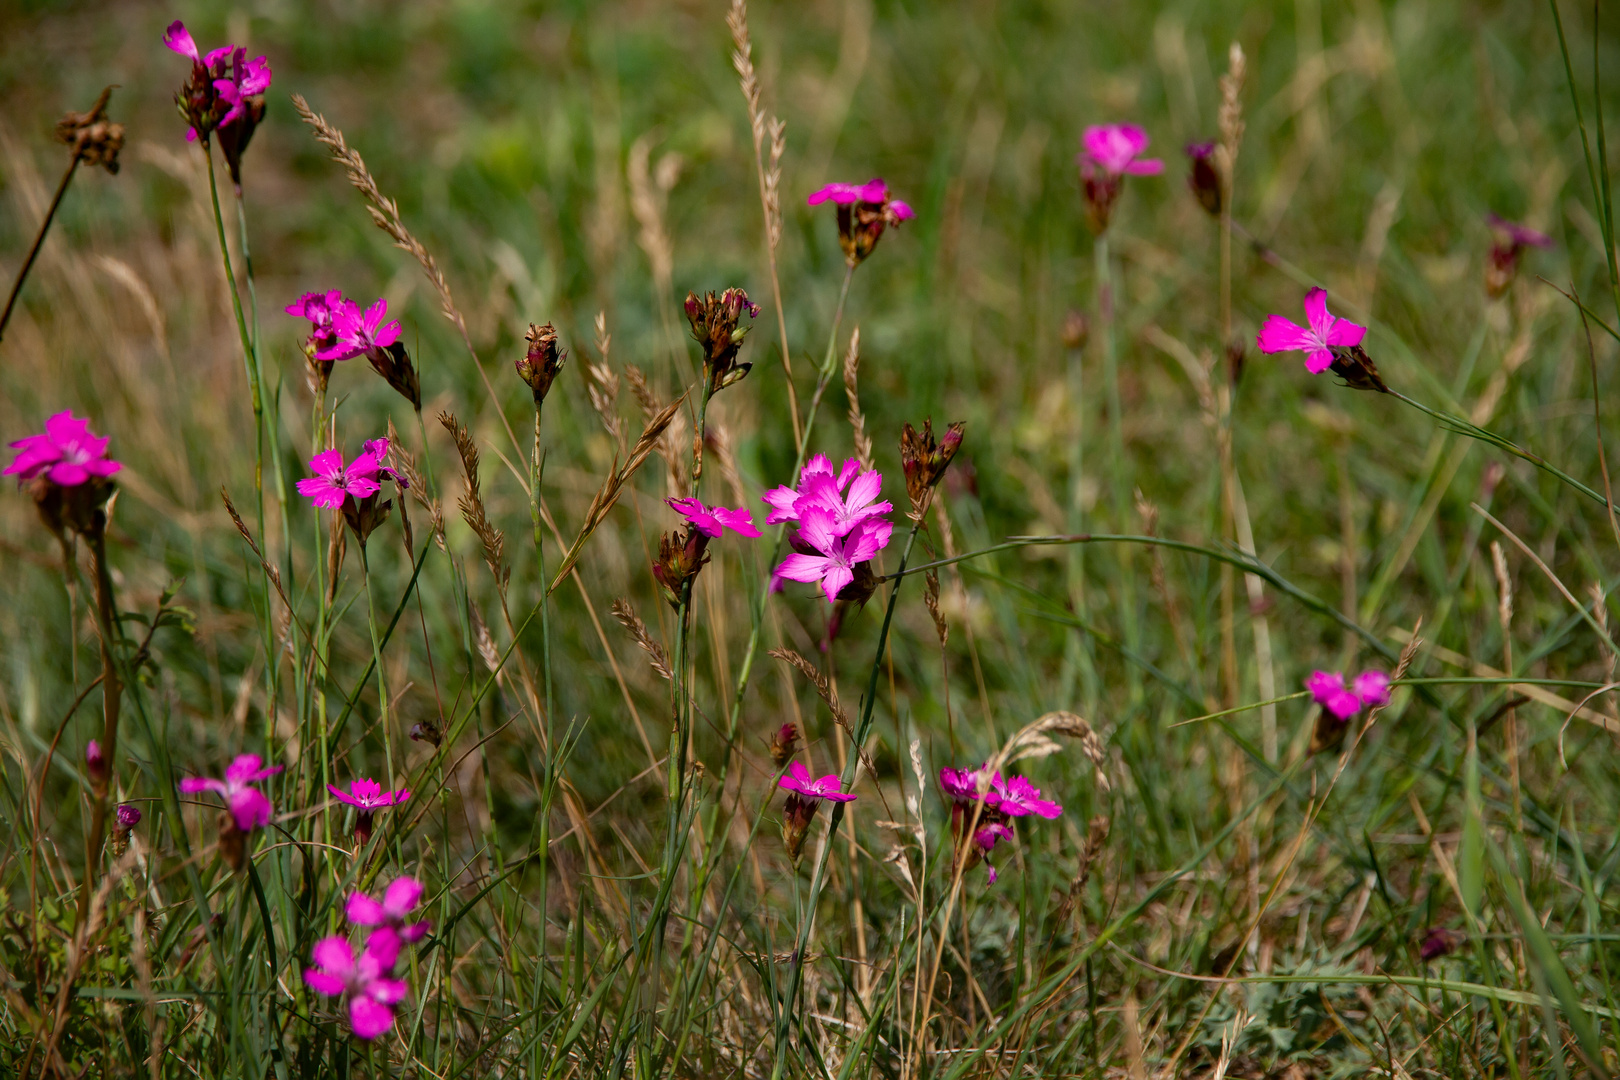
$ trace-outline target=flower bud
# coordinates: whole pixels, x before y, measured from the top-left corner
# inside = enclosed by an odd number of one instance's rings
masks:
[[[388,384],[409,401],[419,413],[421,408],[421,395],[418,375],[402,342],[396,341],[385,347],[374,347],[366,350],[366,356],[373,369],[386,380]]]
[[[784,804],[783,838],[789,858],[797,864],[802,855],[803,844],[810,825],[815,816],[821,800],[812,798],[801,798],[795,794],[789,794]]]
[[[668,533],[660,537],[659,556],[652,566],[654,577],[664,589],[666,598],[673,608],[678,609],[687,586],[709,560],[707,549],[710,536],[689,524],[683,537],[680,533]]]
[[[1094,234],[1099,235],[1106,232],[1111,219],[1113,207],[1122,191],[1123,184],[1121,175],[1094,168],[1088,163],[1082,165],[1082,185],[1088,223]]]
[[[704,350],[704,363],[711,381],[712,391],[717,391],[742,379],[751,368],[751,363],[737,363],[737,357],[749,327],[739,323],[745,311],[751,318],[759,316],[760,306],[751,302],[742,288],[727,288],[721,295],[710,292],[700,299],[695,293],[689,293],[683,306],[692,329],[692,336]]]
[[[552,324],[548,323],[543,326],[530,325],[526,338],[528,345],[526,354],[516,361],[516,369],[519,376],[531,389],[536,406],[543,402],[556,376],[564,366],[567,356],[567,351],[559,347],[557,334]]]
[[[423,721],[412,726],[409,731],[409,737],[414,741],[428,742],[436,748],[442,744],[442,735],[436,724],[431,721]]]
[[[912,505],[912,520],[919,520],[927,507],[932,489],[944,475],[961,444],[965,422],[960,421],[950,424],[942,439],[936,442],[931,426],[931,419],[927,419],[920,435],[908,422],[903,427],[901,441],[901,453],[908,494]]]
[[[1074,351],[1079,351],[1084,349],[1089,339],[1089,323],[1083,312],[1071,308],[1066,314],[1061,331],[1061,342],[1065,348]]]
[[[110,769],[98,740],[91,739],[87,745],[86,750],[86,761],[87,771],[98,794],[105,791],[110,774]]]
[[[793,757],[799,738],[797,727],[792,723],[784,723],[773,736],[769,750],[772,761],[780,769]]]
[[[141,810],[129,804],[120,804],[116,807],[114,829],[111,841],[111,852],[116,857],[122,855],[128,846],[131,833],[142,818]]]
[[[1442,927],[1433,927],[1425,935],[1420,945],[1420,958],[1425,962],[1440,958],[1455,952],[1466,942],[1466,935],[1460,931]]]
[[[1388,387],[1381,378],[1374,363],[1360,345],[1347,346],[1331,346],[1330,350],[1333,360],[1329,369],[1341,378],[1351,388],[1389,393]]]
[[[1214,141],[1190,144],[1185,148],[1190,161],[1191,168],[1187,180],[1188,186],[1206,212],[1214,217],[1220,217],[1222,206],[1222,187],[1219,172],[1214,163],[1216,145]]]

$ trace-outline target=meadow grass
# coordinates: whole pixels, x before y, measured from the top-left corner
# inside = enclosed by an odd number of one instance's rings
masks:
[[[1604,116],[1614,116],[1611,15],[1566,4],[1294,3],[420,3],[85,5],[36,1],[0,11],[0,282],[16,281],[73,154],[51,127],[114,83],[105,118],[125,125],[118,173],[77,163],[0,339],[0,438],[16,441],[68,408],[111,440],[116,498],[52,529],[33,505],[43,482],[0,491],[0,1066],[26,1076],[1340,1077],[1591,1077],[1619,1072],[1615,647],[1608,600],[1619,539],[1601,436],[1620,338]],[[893,528],[861,605],[770,580],[795,528],[766,523],[761,498],[817,452],[880,470]],[[317,942],[351,930],[350,893],[420,882],[393,973],[406,986],[381,1037],[359,1038],[351,1001],[319,993]],[[206,155],[172,104],[189,68],[161,39],[179,17],[204,49],[232,40],[275,72],[236,188],[216,131]],[[388,302],[412,371],[340,360],[323,388],[287,304],[324,289]],[[315,453],[385,436],[407,487],[371,535],[298,493]],[[1322,375],[1255,345],[1268,314],[1296,320],[1311,286],[1357,325],[1386,393],[1361,388],[1349,353]],[[1164,173],[1126,178],[1103,231],[1074,160],[1088,125],[1141,124]],[[822,185],[877,176],[916,211],[851,268]],[[968,835],[1003,821],[940,774],[982,765],[1028,779],[1063,812],[1014,820],[986,866]],[[271,820],[244,832],[194,783],[260,754]],[[1394,675],[1392,700],[1333,725],[1305,686],[1314,671]],[[666,498],[749,508],[761,538],[722,529],[697,572],[674,553],[693,539]],[[966,425],[937,486],[906,482],[902,430]],[[857,796],[796,820],[779,782],[798,764]],[[366,776],[411,796],[367,821],[326,789]],[[1185,144],[1211,140],[1223,215],[1190,192]],[[1535,226],[1554,243],[1506,255],[1488,213]],[[682,309],[739,286],[759,314]],[[567,357],[529,351],[549,323]],[[544,392],[514,369],[527,356],[547,372]]]

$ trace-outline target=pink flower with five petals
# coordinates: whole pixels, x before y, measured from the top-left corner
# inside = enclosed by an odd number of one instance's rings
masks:
[[[1088,126],[1082,136],[1082,153],[1078,156],[1082,171],[1090,167],[1097,167],[1111,175],[1157,175],[1163,171],[1163,162],[1158,159],[1144,159],[1140,156],[1150,143],[1150,138],[1141,127],[1130,124],[1108,124]]]
[[[362,312],[357,303],[345,300],[334,316],[332,324],[336,339],[335,344],[316,353],[316,359],[324,361],[341,361],[376,350],[385,349],[399,340],[402,332],[401,324],[397,321],[382,324],[387,311],[387,300],[380,298]]]
[[[828,774],[814,780],[804,763],[795,761],[788,774],[778,780],[778,786],[803,798],[841,802],[850,802],[858,797],[852,793],[845,793],[840,790],[841,780],[837,774]]]
[[[818,553],[812,554],[797,552],[789,555],[775,568],[775,574],[785,579],[808,583],[819,583],[830,604],[836,600],[840,591],[855,580],[854,567],[871,559],[889,543],[893,525],[881,519],[869,518],[859,521],[844,536],[838,533],[832,515],[820,507],[813,507],[802,518],[798,538]]]
[[[334,448],[317,454],[309,461],[309,466],[316,476],[298,481],[295,486],[299,494],[311,499],[313,506],[318,509],[342,507],[346,498],[352,496],[357,502],[377,493],[381,489],[377,478],[382,467],[381,462],[368,443],[368,448],[345,466],[341,451]]]
[[[1014,818],[1034,814],[1047,819],[1054,819],[1062,815],[1062,806],[1055,801],[1041,798],[1041,791],[1024,777],[1014,777],[1003,782],[998,773],[991,786],[999,796],[998,810]]]
[[[118,472],[123,465],[106,457],[110,436],[96,436],[90,431],[88,419],[75,419],[70,409],[47,418],[44,433],[25,437],[8,445],[19,452],[16,458],[0,475],[17,475],[20,481],[31,480],[43,473],[49,482],[65,487],[78,486],[95,477],[108,477]]]
[[[210,791],[219,795],[231,812],[238,830],[245,833],[268,824],[273,814],[273,806],[269,798],[255,785],[259,782],[284,770],[284,766],[263,767],[262,757],[255,754],[244,754],[236,757],[228,767],[223,780],[204,777],[183,778],[179,785],[181,792],[191,794]]]
[[[710,538],[718,538],[727,527],[743,537],[756,538],[761,535],[747,510],[742,508],[734,510],[720,506],[708,507],[696,498],[676,499],[667,497],[666,504],[684,516],[689,525]]]
[[[394,1020],[394,1006],[406,996],[409,987],[404,981],[393,978],[393,969],[401,949],[401,936],[387,926],[372,931],[362,952],[357,958],[350,942],[341,936],[326,937],[315,945],[312,954],[315,967],[304,970],[304,981],[317,993],[330,997],[348,996],[350,1022],[355,1035],[366,1040],[374,1039],[388,1031]]]
[[[1366,333],[1366,328],[1341,317],[1332,316],[1327,309],[1326,290],[1317,286],[1308,292],[1303,303],[1308,326],[1302,327],[1279,315],[1269,315],[1257,337],[1257,345],[1262,352],[1304,351],[1306,355],[1305,367],[1313,374],[1324,372],[1333,364],[1332,348],[1359,346]]]

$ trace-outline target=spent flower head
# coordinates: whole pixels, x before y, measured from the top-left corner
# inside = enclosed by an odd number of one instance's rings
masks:
[[[1115,203],[1123,189],[1123,178],[1128,175],[1142,176],[1155,175],[1163,171],[1163,161],[1141,157],[1151,140],[1141,127],[1130,124],[1106,124],[1086,127],[1081,140],[1082,149],[1076,158],[1081,176],[1089,223],[1094,232],[1100,235],[1108,229]]]
[[[394,1019],[394,1008],[408,993],[408,984],[392,976],[402,945],[401,936],[390,927],[384,926],[370,932],[364,951],[357,956],[351,943],[342,936],[331,936],[318,941],[311,952],[315,967],[304,970],[305,983],[315,992],[327,997],[347,997],[350,1023],[355,1035],[364,1040],[376,1039],[390,1029]]]
[[[886,228],[898,227],[901,222],[915,217],[915,212],[906,202],[890,198],[888,186],[881,178],[875,178],[863,184],[836,182],[825,185],[807,198],[807,205],[814,206],[827,202],[834,203],[841,245],[848,267],[854,268],[872,253]]]
[[[1187,144],[1185,150],[1191,164],[1187,180],[1189,189],[1206,212],[1213,217],[1219,217],[1222,209],[1222,186],[1219,171],[1215,162],[1216,143],[1212,140]]]
[[[126,130],[124,124],[111,121],[106,116],[106,107],[114,87],[108,86],[102,92],[95,104],[85,112],[69,112],[56,124],[55,135],[58,140],[71,148],[76,161],[91,167],[99,165],[115,176],[120,170],[119,155],[125,142]]]
[[[930,419],[925,419],[923,430],[919,434],[908,421],[903,427],[901,441],[901,456],[908,494],[912,508],[909,516],[914,521],[920,521],[927,509],[932,497],[932,491],[942,478],[961,445],[965,422],[959,421],[950,424],[942,438],[936,442]]]
[[[789,722],[780,726],[773,735],[769,747],[769,753],[774,764],[779,768],[787,764],[795,752],[799,739],[799,733],[795,724]]]

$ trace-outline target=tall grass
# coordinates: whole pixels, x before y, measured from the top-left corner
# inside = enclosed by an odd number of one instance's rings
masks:
[[[0,342],[0,435],[20,440],[64,408],[88,415],[124,465],[104,516],[52,537],[23,489],[0,497],[0,1064],[28,1076],[1242,1076],[1599,1076],[1620,1071],[1616,935],[1616,520],[1603,433],[1620,332],[1607,142],[1609,16],[1595,8],[1429,4],[799,5],[77,7],[47,4],[0,14],[0,278],[31,268]],[[761,499],[818,453],[877,467],[895,530],[864,605],[771,581],[795,529],[765,524]],[[187,65],[159,42],[178,15],[205,46],[238,40],[276,72],[238,189],[172,111]],[[408,988],[380,1038],[360,1038],[347,1001],[316,992],[317,942],[352,930],[350,900],[412,877],[424,887],[393,974]],[[320,377],[285,306],[309,289],[386,298],[413,368],[386,381],[356,357]],[[1318,284],[1358,324],[1387,395],[1255,350],[1256,331]],[[369,537],[297,494],[315,454],[387,435],[402,484]],[[1091,232],[1073,157],[1086,125],[1141,123],[1165,174],[1128,178],[1105,234]],[[982,765],[1036,783],[1062,815],[1018,820],[984,867],[969,840],[995,807],[951,804],[939,770]],[[877,175],[918,211],[853,267],[816,188]],[[686,336],[682,299],[739,286],[757,302],[731,383]],[[688,537],[666,497],[750,509],[764,536],[712,538],[701,571],[665,589],[651,568]],[[127,135],[119,174],[84,168],[49,127],[109,83]],[[236,754],[260,754],[273,818],[245,835],[185,778],[219,777]],[[1335,726],[1303,687],[1312,671],[1392,674],[1393,700]],[[931,493],[907,488],[900,433],[965,420],[963,446]],[[820,807],[791,858],[780,779],[797,763],[858,797]],[[1490,211],[1549,232],[1555,246],[1492,265]],[[1218,139],[1219,214],[1188,193],[1182,143]],[[362,824],[327,788],[367,777],[411,795]],[[567,354],[544,392],[514,372],[547,323]]]

